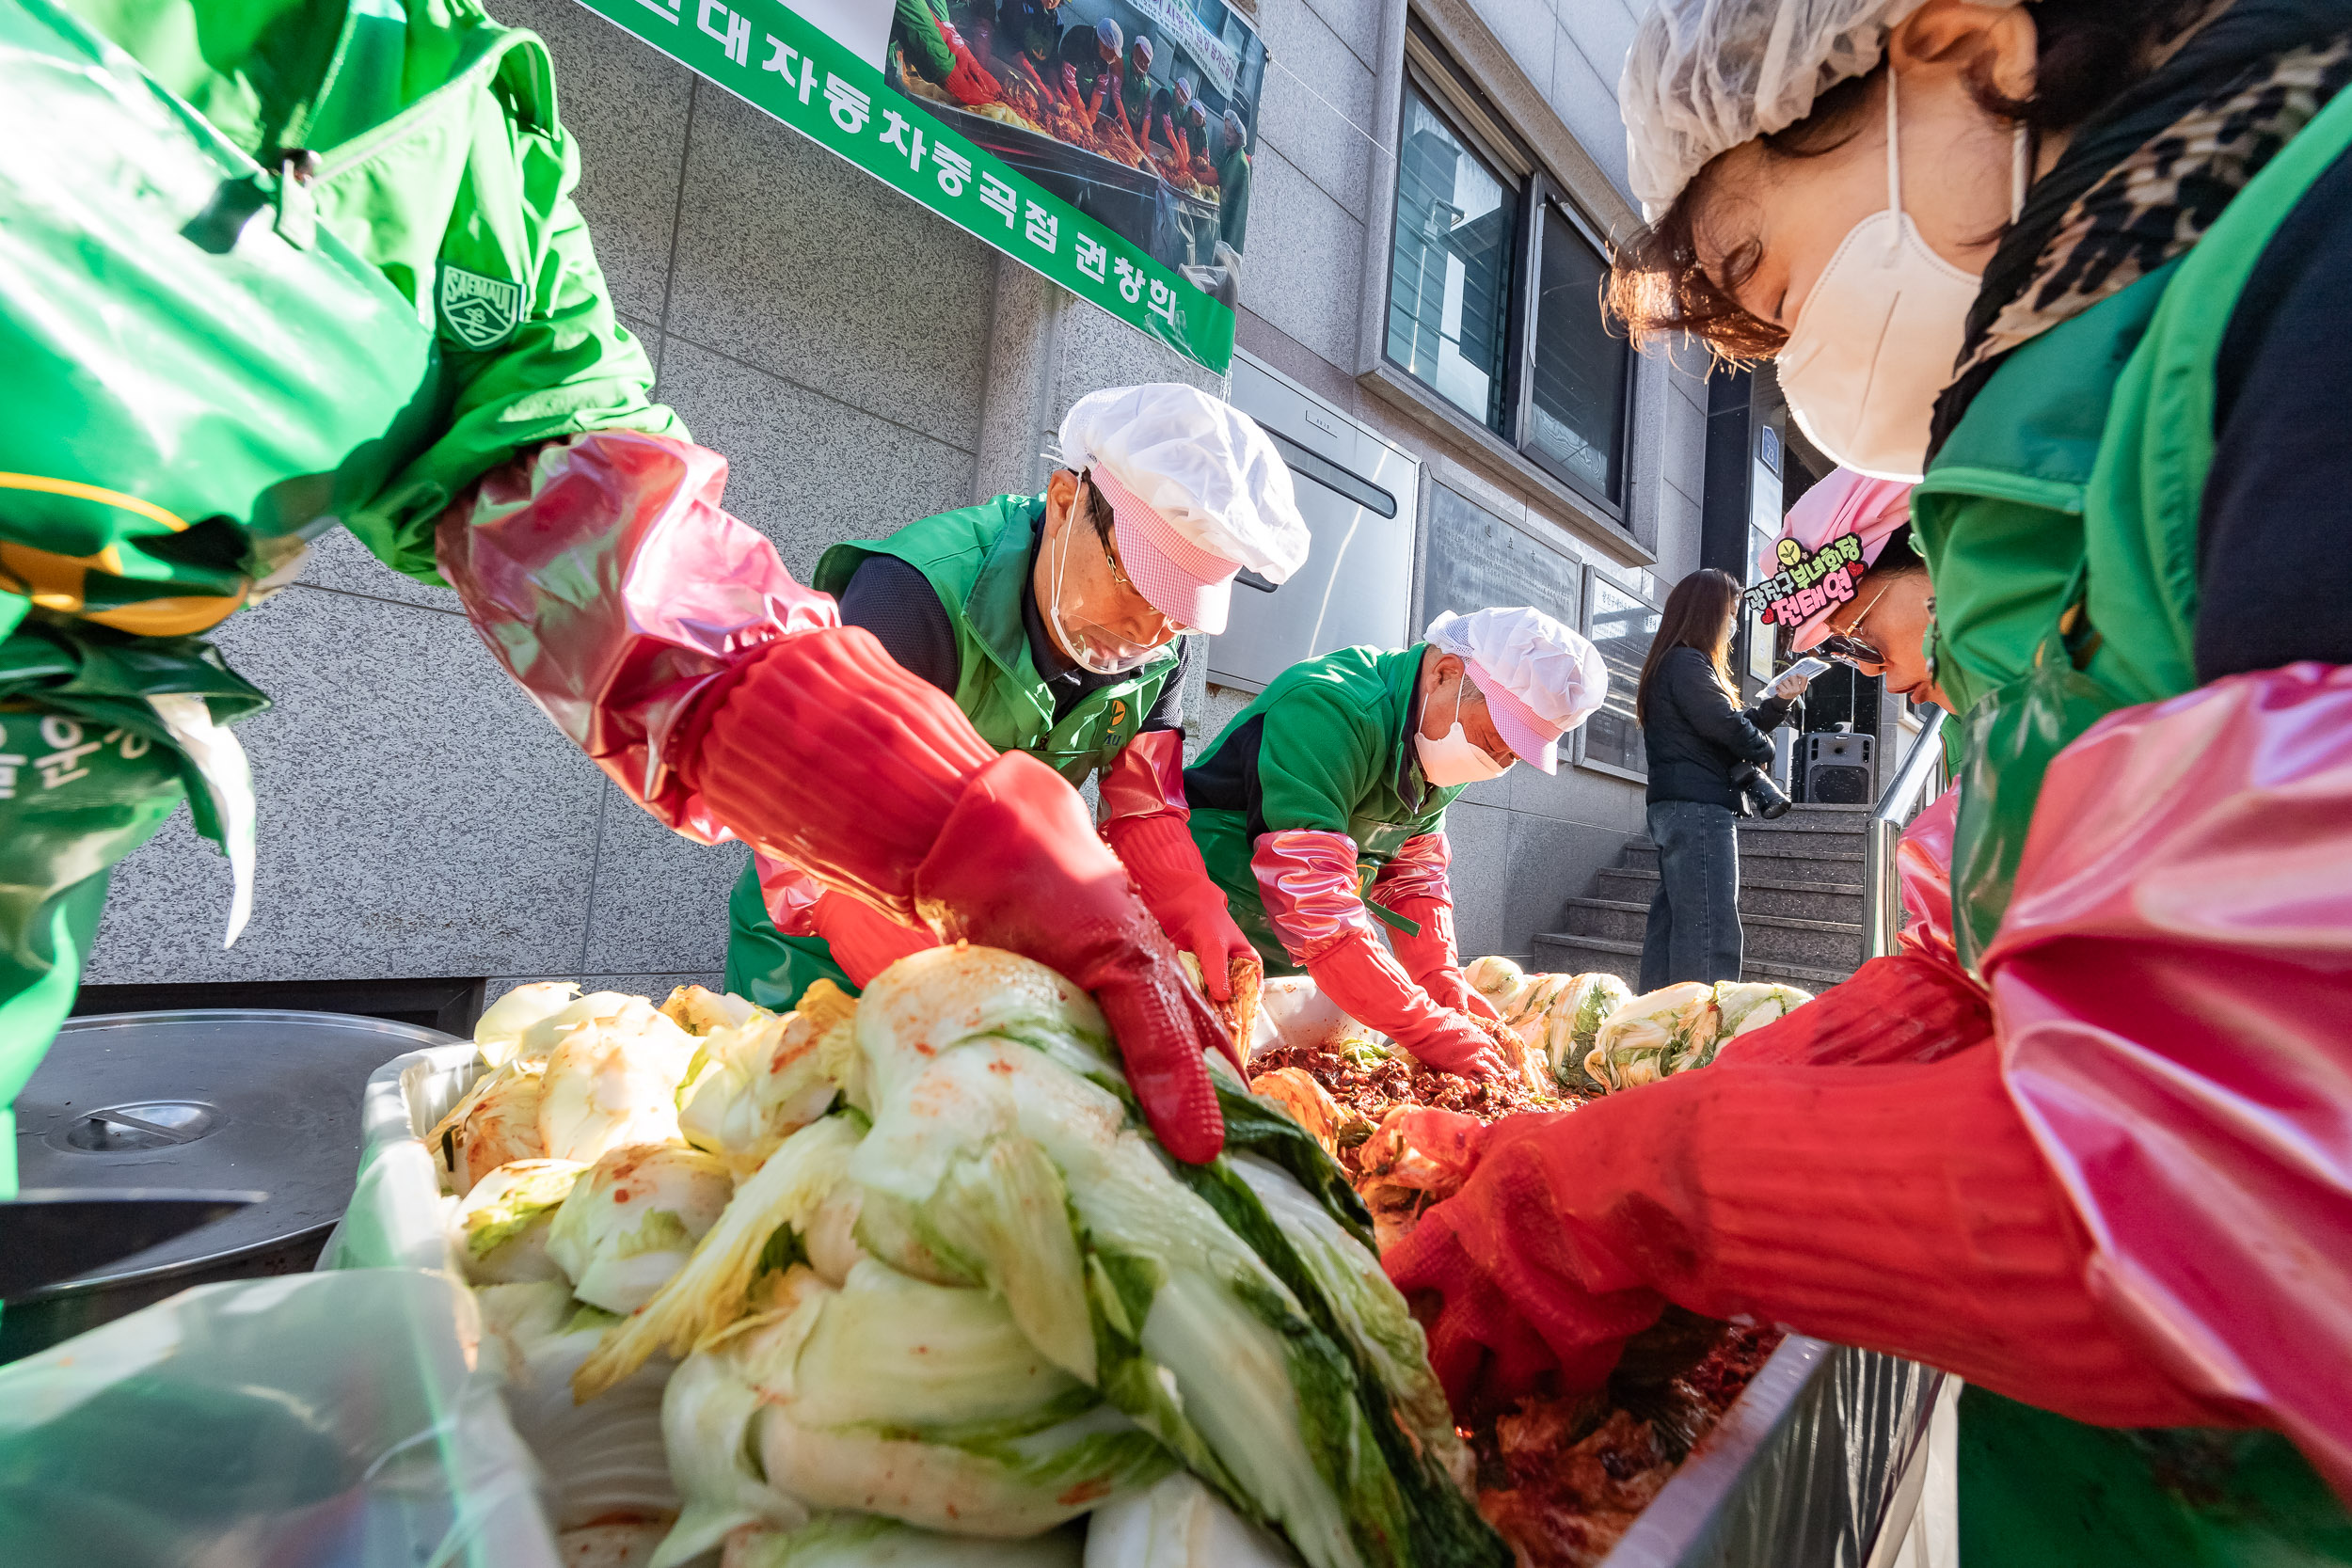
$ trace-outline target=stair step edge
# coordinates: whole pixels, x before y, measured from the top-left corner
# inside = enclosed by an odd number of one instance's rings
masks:
[[[1638,957],[1642,949],[1642,943],[1570,933],[1537,933],[1533,942],[1565,947],[1581,947],[1594,951]],[[1742,968],[1808,981],[1822,985],[1834,985],[1851,977],[1851,971],[1836,971],[1769,960],[1748,959]]]
[[[1836,922],[1741,911],[1740,918],[1742,925],[1756,924],[1787,928],[1860,936],[1861,923]],[[1572,897],[1564,901],[1569,908],[1597,909],[1630,913],[1645,913],[1648,906],[1635,902],[1581,897]]]
[[[1804,881],[1772,879],[1753,879],[1742,877],[1741,888],[1859,896],[1864,891],[1864,884]],[[1601,868],[1598,875],[1631,878],[1653,882],[1661,879],[1661,873],[1645,868],[1613,866]]]

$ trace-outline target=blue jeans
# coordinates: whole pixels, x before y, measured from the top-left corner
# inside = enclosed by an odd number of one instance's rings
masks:
[[[1740,976],[1744,942],[1738,910],[1739,878],[1735,814],[1725,806],[1693,801],[1660,801],[1646,806],[1648,832],[1659,847],[1661,884],[1649,909],[1641,965],[1641,987],[1645,992],[1681,981],[1736,980]]]

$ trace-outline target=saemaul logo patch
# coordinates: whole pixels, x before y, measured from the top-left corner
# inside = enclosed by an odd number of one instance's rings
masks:
[[[442,321],[454,338],[470,349],[483,350],[495,346],[512,334],[523,316],[524,292],[519,282],[491,277],[444,262],[439,274],[438,307]]]

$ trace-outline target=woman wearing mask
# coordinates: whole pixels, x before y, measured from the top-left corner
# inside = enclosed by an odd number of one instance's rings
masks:
[[[1427,1066],[1486,1077],[1504,1070],[1493,1038],[1501,1020],[1465,980],[1454,937],[1444,811],[1468,784],[1499,777],[1522,759],[1547,775],[1557,770],[1557,739],[1601,705],[1607,671],[1590,642],[1538,610],[1513,607],[1438,616],[1420,643],[1399,651],[1344,647],[1292,666],[1241,712],[1183,779],[1193,837],[1232,915],[1272,974],[1308,973],[1320,991],[1358,1021],[1390,1036]],[[1389,928],[1388,948],[1375,932],[1375,921]]]
[[[1928,673],[1963,719],[1950,957],[1891,957],[1694,1074],[1486,1136],[1478,1172],[1390,1261],[1401,1285],[1434,1294],[1435,1354],[1457,1393],[1556,1368],[1589,1381],[1665,1300],[1915,1357],[1961,1374],[1963,1556],[2004,1564],[2352,1560],[2352,1039],[2339,1023],[2351,994],[2352,662],[2352,452],[2340,435],[2352,368],[2339,330],[2352,266],[2352,6],[2253,0],[2197,3],[1667,0],[1637,36],[1623,86],[1634,184],[1653,225],[1621,255],[1613,294],[1638,332],[1693,330],[1728,354],[1778,355],[1790,402],[1814,440],[1853,468],[1918,483],[1911,519],[1935,591]]]
[[[1679,981],[1737,980],[1742,964],[1736,820],[1741,810],[1741,788],[1734,779],[1750,766],[1770,765],[1774,750],[1765,732],[1780,723],[1806,683],[1798,676],[1751,708],[1740,707],[1727,659],[1741,590],[1728,574],[1708,568],[1684,578],[1670,594],[1637,689],[1635,707],[1647,755],[1646,825],[1659,849],[1661,882],[1649,911],[1641,963],[1641,989],[1647,992]]]

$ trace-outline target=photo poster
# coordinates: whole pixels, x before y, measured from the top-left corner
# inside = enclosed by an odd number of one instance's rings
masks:
[[[580,0],[588,8],[1077,295],[1220,375],[1229,367],[1264,46],[1247,19],[1215,0]],[[1117,67],[1101,58],[1112,32],[1120,43]],[[950,56],[981,70],[939,71]],[[1225,122],[1229,108],[1241,121],[1237,142]],[[1083,91],[1067,91],[1066,60]]]

